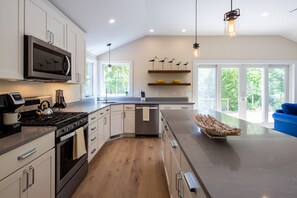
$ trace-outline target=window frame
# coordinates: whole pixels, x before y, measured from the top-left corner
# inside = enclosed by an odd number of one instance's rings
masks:
[[[111,61],[110,64],[112,65],[128,65],[129,67],[129,86],[128,95],[122,96],[124,95],[112,96],[115,97],[132,97],[133,95],[134,86],[133,77],[134,72],[133,65],[133,61]],[[99,78],[98,83],[99,84],[98,89],[98,95],[101,97],[105,97],[105,93],[104,72],[104,65],[105,65],[109,64],[109,61],[105,60],[97,62],[99,66],[98,69],[98,74]]]
[[[297,81],[296,76],[297,78],[297,68],[296,70],[297,62],[295,61],[193,61],[193,77],[192,75],[193,82],[193,101],[197,103],[198,91],[198,83],[197,85],[198,79],[198,68],[216,68],[217,80],[216,86],[217,100],[217,111],[220,111],[221,108],[219,102],[220,97],[219,88],[221,76],[220,77],[221,68],[228,66],[228,68],[236,67],[241,68],[240,73],[240,77],[238,78],[243,78],[242,71],[245,70],[246,66],[251,67],[260,68],[264,68],[265,78],[266,87],[268,87],[268,74],[269,68],[287,68],[285,73],[286,77],[285,76],[286,90],[286,94],[285,98],[286,102],[296,102],[297,96],[297,90],[295,90]],[[268,115],[268,92],[266,92],[264,104],[265,104],[265,115]],[[265,116],[264,122],[268,125],[268,118]],[[241,80],[239,80],[242,88],[245,84],[241,84]]]
[[[97,74],[96,76],[97,72],[97,64],[96,60],[95,60],[91,58],[86,58],[85,70],[87,68],[87,64],[89,63],[92,64],[92,71],[93,69],[92,74],[92,95],[88,96],[84,95],[83,92],[83,86],[85,85],[86,81],[86,80],[85,81],[81,86],[81,92],[82,100],[90,99],[92,98],[96,98],[97,96]],[[85,79],[86,79],[86,71],[85,73]]]

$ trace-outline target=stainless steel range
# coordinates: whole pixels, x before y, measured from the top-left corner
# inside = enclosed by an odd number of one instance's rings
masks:
[[[56,145],[56,198],[65,198],[70,197],[86,175],[88,170],[87,156],[87,152],[82,156],[78,159],[73,160],[73,149],[75,132],[78,128],[83,127],[86,148],[88,148],[87,144],[88,132],[88,114],[81,112],[55,112],[50,116],[37,116],[34,109],[34,111],[22,112],[22,118],[20,121],[22,126],[56,126],[57,128],[55,133],[56,141],[55,139]],[[33,102],[26,101],[25,105]],[[33,103],[38,103],[38,100]]]

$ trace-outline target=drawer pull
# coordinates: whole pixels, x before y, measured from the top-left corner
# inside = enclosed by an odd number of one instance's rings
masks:
[[[133,107],[126,107],[126,109],[133,109]]]
[[[96,137],[95,137],[90,140],[92,141],[96,140]]]
[[[165,125],[164,129],[167,131],[168,129],[169,128]]]
[[[100,115],[103,115],[104,113],[105,112],[101,112]]]
[[[109,111],[109,109],[105,110],[108,111]]]
[[[97,119],[96,118],[96,117],[92,117],[91,120]]]
[[[97,149],[93,149],[91,152],[92,155],[96,150]]]
[[[17,157],[19,158],[16,159],[20,160],[23,160],[27,158],[37,152],[36,148],[33,149]]]
[[[176,140],[172,140],[171,142],[170,140],[171,147],[175,149],[178,147],[178,144]]]
[[[181,107],[181,109],[188,109],[190,107]]]
[[[186,182],[190,191],[193,192],[197,192],[200,187],[198,182],[196,178],[191,172],[188,172],[184,174]]]
[[[91,131],[95,130],[96,128],[97,127],[93,127],[92,129],[91,127]]]

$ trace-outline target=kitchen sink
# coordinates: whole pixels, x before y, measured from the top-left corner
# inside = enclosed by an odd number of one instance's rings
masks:
[[[109,104],[116,103],[118,102],[112,101],[98,101],[103,104]]]

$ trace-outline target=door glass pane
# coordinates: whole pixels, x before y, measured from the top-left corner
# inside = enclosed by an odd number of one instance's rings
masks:
[[[276,109],[280,109],[281,108],[281,104],[285,102],[285,94],[286,96],[285,89],[286,88],[285,85],[286,84],[285,77],[285,68],[269,68],[269,78],[268,82],[269,90],[269,103],[268,118],[268,122],[273,122],[272,114],[274,113]]]
[[[221,108],[222,112],[224,112],[235,117],[239,117],[238,110],[238,98],[239,78],[239,69],[237,68],[222,68],[221,71]]]
[[[263,101],[263,81],[264,69],[262,68],[247,68],[247,110],[246,114],[247,113],[246,117],[248,121],[256,123],[260,123],[264,122]]]
[[[198,77],[197,106],[198,109],[216,109],[216,69],[214,68],[198,68]]]

